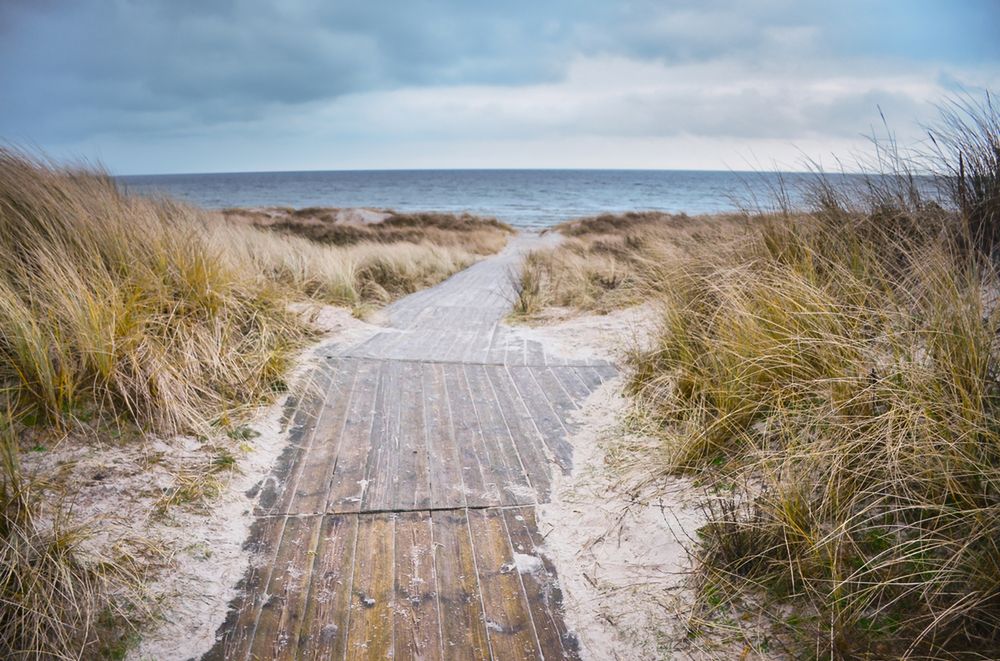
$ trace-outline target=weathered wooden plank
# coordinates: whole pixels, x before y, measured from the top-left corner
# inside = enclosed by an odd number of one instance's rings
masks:
[[[583,402],[592,394],[594,388],[592,388],[579,377],[577,373],[578,368],[570,367],[551,367],[548,371],[558,382],[558,383],[570,398],[577,409],[581,407]]]
[[[554,373],[554,368],[550,367],[532,368],[525,371],[534,378],[538,391],[544,394],[552,409],[566,429],[572,429],[572,416],[578,408],[574,397],[568,393]]]
[[[400,395],[401,401],[398,468],[393,500],[393,506],[397,509],[425,509],[431,506],[431,482],[430,463],[424,414],[424,403],[421,366],[416,363],[404,363],[401,370],[400,381]]]
[[[461,464],[463,484],[467,505],[472,507],[497,505],[501,502],[495,474],[491,473],[489,462],[479,429],[479,421],[471,394],[465,381],[463,366],[456,364],[447,364],[442,366],[454,441]]]
[[[601,361],[599,361],[591,365],[591,366],[598,374],[602,379],[602,381],[607,381],[618,376],[618,371],[615,366],[609,363]]]
[[[248,659],[255,660],[295,659],[297,644],[305,610],[305,604],[318,537],[321,517],[315,515],[302,517],[287,517],[279,548],[266,589],[267,600],[262,604]]]
[[[275,564],[275,559],[284,528],[284,517],[262,517],[254,520],[245,548],[250,552],[250,561],[247,571],[238,588],[239,595],[230,606],[226,620],[219,630],[216,645],[202,658],[206,661],[216,661],[246,659],[249,653],[261,608],[266,598],[266,587]]]
[[[365,487],[365,473],[376,409],[376,402],[382,373],[385,367],[384,361],[360,360],[358,370],[345,424],[340,439],[334,469],[326,481],[329,486],[326,507],[327,512],[356,512],[360,510],[360,505]]]
[[[424,415],[431,479],[432,507],[464,507],[466,503],[462,466],[454,441],[441,364],[422,364],[422,382],[424,401]]]
[[[435,560],[443,655],[445,659],[460,661],[491,658],[475,565],[475,560],[465,510],[450,510],[432,512]]]
[[[470,335],[462,351],[449,353],[449,360],[468,363],[485,361],[489,346],[489,341],[496,325],[495,310],[490,307],[472,308],[469,325]]]
[[[484,362],[491,364],[500,364],[504,363],[506,351],[506,344],[509,333],[509,329],[503,326],[494,326],[493,331],[491,335],[488,350]]]
[[[322,513],[325,509],[330,477],[336,458],[345,423],[350,396],[354,389],[357,372],[357,361],[345,361],[329,386],[328,395],[322,407],[318,412],[308,449],[299,461],[300,465],[292,488],[287,491],[291,495],[290,502],[284,502],[281,509],[282,513]]]
[[[417,351],[415,359],[418,355],[420,359],[430,361],[441,361],[447,353],[459,340],[459,333],[455,332],[437,331],[433,331],[425,334],[427,341],[420,346],[416,347]]]
[[[546,456],[542,439],[514,386],[505,366],[486,366],[486,372],[498,401],[500,410],[529,479],[537,494],[540,501],[547,499],[550,491],[551,480],[549,462]]]
[[[508,339],[504,361],[505,365],[523,365],[527,364],[527,344],[522,338],[510,336]]]
[[[604,380],[600,374],[593,367],[587,366],[573,368],[579,379],[584,382],[587,387],[592,391],[597,390],[602,384]]]
[[[394,636],[394,658],[398,660],[412,660],[432,661],[442,658],[442,651],[434,559],[434,547],[430,513],[424,512],[398,514],[395,525],[395,602],[393,626]]]
[[[533,367],[510,366],[508,371],[520,397],[551,455],[565,473],[572,468],[572,447],[566,439],[567,428],[549,400],[549,396],[538,384],[532,375]]]
[[[401,384],[402,362],[390,361],[385,365],[376,402],[375,421],[373,425],[371,446],[368,456],[365,477],[367,485],[363,495],[361,506],[362,511],[391,509],[393,504],[394,488],[399,462],[399,454],[401,403],[400,392]]]
[[[338,363],[314,370],[303,385],[301,393],[295,397],[295,411],[284,415],[290,419],[287,429],[289,443],[283,451],[270,475],[262,483],[255,510],[258,515],[284,513],[294,493],[294,489],[303,460],[311,443],[317,417],[329,395],[330,385],[335,375],[340,371]]]
[[[393,547],[394,541],[394,514],[360,514],[358,525],[358,533],[351,604],[349,610],[346,660],[384,659],[391,657],[393,650],[393,617],[395,556]]]
[[[530,613],[503,519],[502,510],[490,509],[469,512],[468,518],[491,650],[494,658],[507,660],[536,659],[542,658]]]
[[[545,354],[542,346],[540,342],[533,340],[527,340],[526,345],[525,360],[527,365],[542,367],[546,364]]]
[[[298,653],[300,659],[311,661],[330,659],[342,659],[346,653],[348,614],[351,602],[354,559],[358,526],[358,514],[324,515],[317,547],[309,593]]]
[[[579,659],[579,644],[576,635],[568,630],[563,615],[562,593],[557,580],[555,569],[550,560],[539,550],[543,544],[543,539],[538,531],[534,508],[527,507],[504,510],[504,518],[514,553],[523,554],[521,580],[540,646],[546,658]]]
[[[536,495],[503,417],[497,397],[484,368],[478,365],[465,365],[464,372],[477,414],[480,434],[488,456],[489,465],[497,480],[502,504],[507,505],[535,503]]]
[[[475,330],[471,328],[467,320],[464,319],[460,321],[456,320],[456,326],[446,332],[455,338],[455,342],[450,345],[447,350],[442,352],[434,358],[443,362],[455,362],[459,360],[462,354],[473,344],[475,335]]]

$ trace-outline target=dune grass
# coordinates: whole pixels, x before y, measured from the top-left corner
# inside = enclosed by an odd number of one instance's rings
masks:
[[[701,537],[702,596],[709,611],[738,598],[765,610],[794,653],[839,658],[941,655],[996,644],[1000,617],[1000,452],[996,379],[999,355],[995,332],[1000,316],[983,291],[998,291],[994,269],[964,256],[949,239],[911,242],[881,231],[849,230],[838,224],[766,228],[759,239],[718,260],[680,266],[666,295],[666,312],[655,347],[634,357],[630,389],[663,434],[664,470],[696,473],[714,487]],[[890,244],[900,261],[884,262]]]
[[[148,614],[142,588],[142,569],[126,557],[105,558],[84,551],[81,547],[91,532],[72,521],[61,508],[44,507],[42,490],[36,482],[21,475],[17,462],[17,440],[11,420],[5,416],[0,422],[0,543],[0,654],[4,659],[39,659],[118,658],[128,644],[130,627],[124,623],[137,621]]]
[[[739,232],[743,218],[736,216],[691,217],[684,214],[673,215],[655,212],[635,212],[619,215],[606,214],[562,223],[552,229],[565,237],[558,247],[529,252],[519,273],[513,315],[517,318],[530,319],[546,308],[556,306],[601,313],[641,303],[650,298],[660,284],[665,282],[664,268],[686,254],[693,247]]]
[[[959,145],[981,145],[980,151],[941,151],[937,184],[952,196],[930,200],[895,149],[885,170],[856,190],[843,190],[820,175],[811,189],[812,212],[757,219],[758,227],[746,239],[677,264],[661,288],[666,312],[654,347],[633,357],[630,389],[663,434],[664,471],[694,472],[713,487],[698,548],[702,618],[718,625],[731,605],[763,611],[772,627],[772,642],[797,658],[991,658],[1000,654],[1000,349],[997,338],[1000,283],[993,260],[1000,136],[991,106],[959,107],[945,128]],[[963,185],[956,183],[958,155],[986,166]]]
[[[298,350],[316,333],[294,302],[329,303],[357,308],[379,303],[437,282],[474,261],[479,254],[454,240],[435,245],[433,238],[331,245],[238,223],[177,202],[129,195],[99,170],[59,167],[10,149],[0,149],[0,402],[3,461],[0,472],[0,658],[92,658],[116,643],[122,621],[141,608],[141,577],[126,558],[94,559],[79,550],[89,531],[75,524],[61,501],[60,486],[21,471],[18,460],[19,439],[72,434],[98,441],[141,442],[145,434],[215,436],[285,387],[284,378]],[[475,232],[473,220],[467,220],[463,232]]]
[[[229,220],[290,235],[304,237],[321,244],[347,246],[362,243],[389,245],[400,243],[420,244],[428,243],[441,247],[459,248],[477,255],[488,255],[500,251],[513,231],[511,227],[495,219],[478,217],[471,214],[374,212],[385,217],[378,222],[372,223],[344,221],[339,214],[345,210],[317,207],[297,209],[274,207],[262,209],[226,209],[221,212]]]
[[[987,101],[950,103],[932,134],[937,148],[930,154],[907,154],[892,144],[879,146],[873,174],[852,187],[819,173],[806,193],[812,207],[799,212],[781,205],[773,215],[748,214],[742,230],[725,240],[686,246],[686,253],[648,268],[641,260],[658,250],[638,244],[614,266],[629,265],[627,294],[578,295],[592,277],[560,264],[558,251],[535,259],[555,266],[551,274],[528,268],[523,283],[544,300],[586,309],[651,300],[662,302],[663,315],[652,345],[630,356],[628,386],[644,430],[652,429],[661,438],[661,461],[650,477],[690,473],[707,489],[704,524],[694,545],[697,603],[688,623],[694,645],[706,634],[740,632],[759,653],[781,652],[790,658],[867,659],[1000,659],[1000,283],[996,263],[1000,219],[1000,113]],[[586,233],[587,221],[565,233]]]
[[[210,238],[225,254],[228,261],[246,268],[290,292],[290,296],[307,297],[315,301],[357,309],[373,305],[379,305],[436,283],[471,264],[481,255],[453,245],[441,245],[425,240],[418,243],[403,241],[387,244],[368,242],[345,245],[328,245],[300,236],[223,223],[210,229]]]
[[[436,282],[469,264],[476,254],[455,246],[401,241],[387,245],[366,242],[347,246],[330,246],[224,221],[215,215],[167,200],[156,200],[123,194],[111,179],[99,173],[54,168],[9,150],[0,152],[0,354],[0,388],[14,407],[58,424],[79,413],[92,415],[95,409],[120,414],[149,429],[164,432],[194,429],[216,419],[227,407],[249,404],[279,387],[291,354],[309,334],[307,324],[287,307],[290,301],[306,299],[346,306],[383,302]]]

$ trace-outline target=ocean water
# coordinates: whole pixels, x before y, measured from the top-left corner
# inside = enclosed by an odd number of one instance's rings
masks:
[[[782,178],[794,193],[808,175],[797,173],[739,173],[715,171],[623,170],[385,170],[381,171],[325,171],[123,176],[118,178],[128,190],[139,193],[162,193],[210,208],[276,206],[303,207],[313,206],[390,208],[399,211],[430,211],[465,212],[496,217],[519,228],[540,229],[568,219],[606,212],[653,210],[694,214],[731,211],[743,204],[763,203],[772,198],[773,188]]]

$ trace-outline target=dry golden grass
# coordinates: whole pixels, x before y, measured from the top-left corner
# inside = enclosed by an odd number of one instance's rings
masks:
[[[0,150],[0,330],[0,389],[16,410],[32,412],[56,423],[93,408],[123,414],[144,427],[165,432],[203,427],[231,407],[249,404],[280,386],[290,354],[309,333],[305,322],[287,308],[289,301],[306,298],[346,306],[383,302],[436,282],[471,263],[477,254],[458,246],[403,241],[332,246],[223,221],[218,216],[166,200],[154,200],[124,195],[109,178],[98,173],[55,169],[13,152]]]
[[[601,313],[643,303],[663,280],[664,269],[695,247],[741,232],[744,218],[736,215],[695,217],[649,212],[615,215],[608,214],[566,222],[553,228],[565,237],[557,248],[529,252],[524,260],[514,310],[514,316],[529,319],[546,307],[557,306]]]
[[[224,224],[210,227],[212,239],[233,263],[248,266],[265,278],[292,290],[293,295],[305,296],[320,302],[355,308],[373,304],[384,304],[398,297],[437,283],[469,265],[478,258],[478,254],[453,245],[440,245],[426,241],[415,243],[403,241],[387,244],[367,242],[347,245],[326,245],[295,235],[272,232],[244,226]]]
[[[503,248],[514,229],[492,218],[482,218],[468,214],[375,212],[370,215],[383,216],[379,222],[365,222],[351,218],[359,213],[348,210],[314,207],[300,209],[276,208],[257,209],[226,209],[221,212],[229,220],[296,236],[302,236],[318,243],[344,246],[362,243],[382,244],[408,243],[415,244],[428,243],[436,246],[458,248],[479,255],[493,254]]]
[[[53,170],[10,151],[0,153],[0,296],[0,388],[11,408],[58,425],[79,414],[109,413],[161,432],[202,428],[230,405],[252,401],[279,385],[289,354],[307,334],[306,324],[287,311],[281,285],[231,258],[217,229],[207,226],[197,210],[171,203],[123,196],[110,179],[94,173]]]
[[[923,215],[920,225],[939,229],[925,239],[888,231],[870,216],[855,218],[847,212],[835,223],[832,216],[771,224],[737,247],[677,266],[664,290],[665,314],[656,345],[633,358],[630,389],[663,435],[664,471],[694,472],[714,487],[700,544],[704,617],[719,616],[733,602],[762,609],[771,619],[777,639],[791,654],[838,658],[946,657],[978,650],[997,654],[1000,607],[1000,424],[996,383],[1000,359],[996,333],[1000,312],[984,294],[1000,286],[993,267],[960,251],[952,233],[954,218],[944,212]]]

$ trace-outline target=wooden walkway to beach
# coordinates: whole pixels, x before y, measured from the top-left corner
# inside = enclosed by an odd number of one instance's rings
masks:
[[[513,298],[510,274],[536,237],[518,236],[503,253],[480,262],[435,287],[404,298],[386,309],[387,328],[359,345],[331,347],[309,393],[288,410],[292,442],[259,494],[251,541],[253,562],[209,659],[578,659],[576,639],[563,623],[556,571],[542,554],[533,505],[549,499],[553,470],[570,471],[573,451],[566,441],[574,409],[616,370],[608,363],[565,360],[501,324]]]

